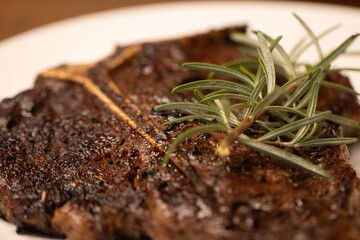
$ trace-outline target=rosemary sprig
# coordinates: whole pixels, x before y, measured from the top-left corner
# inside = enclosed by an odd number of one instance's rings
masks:
[[[183,121],[198,120],[202,123],[181,133],[168,148],[161,165],[165,166],[168,162],[172,153],[180,143],[193,135],[205,132],[218,131],[226,132],[226,136],[219,144],[216,150],[219,156],[224,157],[230,154],[231,146],[235,140],[255,150],[288,164],[305,170],[317,176],[329,178],[330,174],[325,170],[310,162],[283,149],[282,147],[298,148],[303,147],[318,147],[354,143],[358,139],[345,137],[337,138],[321,137],[326,130],[326,125],[323,121],[329,121],[342,125],[360,129],[360,123],[344,117],[335,115],[328,111],[322,112],[316,111],[319,90],[321,86],[327,86],[358,95],[353,89],[324,80],[330,69],[331,62],[344,52],[358,35],[353,35],[347,39],[334,50],[325,56],[317,40],[331,31],[334,27],[317,36],[312,31],[299,16],[295,15],[295,17],[305,29],[312,43],[316,47],[320,61],[314,65],[306,64],[306,71],[299,71],[297,60],[301,54],[301,49],[309,48],[309,44],[304,45],[300,43],[292,50],[292,54],[287,54],[280,44],[281,36],[274,39],[260,31],[255,31],[256,39],[240,33],[232,34],[232,39],[248,46],[253,53],[257,51],[257,58],[245,61],[236,61],[222,65],[192,62],[182,64],[185,68],[209,72],[209,79],[196,81],[181,85],[173,89],[173,93],[183,93],[193,91],[197,103],[189,102],[174,102],[156,106],[155,110],[160,111],[179,110],[187,115],[170,121],[164,124],[173,124]],[[282,86],[277,85],[276,79],[277,73],[285,77],[288,81]],[[213,79],[218,75],[225,75],[234,79],[236,81]],[[261,134],[254,138],[250,136],[251,130]],[[272,122],[265,122],[260,118],[265,115]],[[207,90],[205,95],[200,91]]]

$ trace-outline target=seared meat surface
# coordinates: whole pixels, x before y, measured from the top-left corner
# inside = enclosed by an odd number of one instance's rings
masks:
[[[322,239],[326,240],[347,239],[360,239],[360,182],[348,161],[348,150],[346,146],[301,149],[293,150],[304,158],[328,170],[332,176],[330,180],[320,179],[299,170],[292,168],[239,144],[235,145],[229,158],[225,161],[214,155],[214,148],[223,137],[222,133],[202,134],[185,141],[177,150],[172,162],[165,168],[159,167],[165,149],[175,136],[194,123],[186,122],[166,127],[162,123],[175,116],[152,111],[155,105],[174,100],[191,100],[187,95],[171,95],[171,89],[179,84],[207,77],[202,73],[182,69],[181,63],[191,61],[222,63],[244,56],[228,38],[229,32],[245,28],[234,28],[168,41],[121,47],[110,57],[96,64],[76,66],[65,65],[39,74],[33,89],[24,92],[11,99],[4,99],[0,105],[0,211],[6,219],[22,229],[36,231],[48,235],[65,237],[69,239],[145,239],[163,240],[175,239],[298,239]],[[333,91],[334,95],[322,94],[318,103],[322,109],[331,109],[339,114],[356,117],[360,109],[352,95],[324,88],[322,92]],[[328,76],[328,80],[348,85],[350,81],[336,72]],[[338,134],[337,126],[330,126],[329,134]]]

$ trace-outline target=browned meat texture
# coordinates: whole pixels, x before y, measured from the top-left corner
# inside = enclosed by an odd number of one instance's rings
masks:
[[[310,239],[360,239],[360,186],[354,170],[348,163],[348,148],[343,146],[296,150],[297,154],[330,171],[332,176],[330,180],[320,179],[282,164],[239,144],[234,147],[231,156],[225,161],[218,158],[212,151],[222,137],[220,133],[202,134],[183,143],[177,151],[171,164],[165,168],[159,166],[164,150],[176,135],[193,123],[189,122],[166,127],[161,123],[174,116],[152,111],[155,105],[172,100],[178,100],[187,97],[171,95],[170,91],[175,85],[204,77],[200,73],[182,69],[181,63],[189,61],[220,63],[244,57],[228,38],[229,31],[240,30],[233,28],[181,39],[119,48],[114,55],[94,65],[72,66],[62,66],[40,74],[33,89],[1,102],[0,109],[0,211],[7,220],[16,224],[19,228],[72,239],[152,239],[156,240],[181,239],[287,239],[305,240]],[[321,108],[330,108],[340,114],[355,116],[359,108],[353,96],[331,90],[333,94],[321,94]],[[332,81],[349,84],[349,80],[333,72],[328,78]]]

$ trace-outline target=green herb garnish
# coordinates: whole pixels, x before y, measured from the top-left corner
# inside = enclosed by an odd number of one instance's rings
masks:
[[[295,15],[296,18],[304,28],[310,38],[310,42],[299,41],[289,55],[280,45],[281,36],[274,39],[260,31],[254,32],[256,39],[242,33],[235,33],[231,35],[233,41],[246,45],[249,53],[256,57],[249,60],[236,61],[222,65],[192,62],[183,64],[184,67],[192,70],[209,71],[209,79],[197,81],[181,85],[173,89],[172,93],[182,93],[193,91],[196,102],[172,102],[157,106],[156,111],[171,110],[179,110],[187,115],[170,121],[165,124],[197,119],[204,123],[186,130],[177,137],[168,148],[161,165],[165,166],[168,162],[171,154],[182,141],[196,134],[214,131],[222,131],[227,133],[226,137],[222,140],[216,150],[219,156],[224,157],[230,155],[230,147],[236,140],[247,146],[268,156],[282,161],[288,164],[305,170],[317,176],[329,178],[330,174],[325,170],[310,162],[285,150],[280,147],[316,147],[355,143],[357,138],[337,137],[322,137],[326,129],[326,120],[342,125],[360,129],[360,124],[356,121],[332,114],[330,111],[320,112],[316,110],[317,103],[320,86],[326,86],[355,94],[359,94],[352,89],[342,85],[325,81],[325,76],[331,69],[331,62],[345,51],[358,35],[354,35],[345,40],[341,45],[325,56],[320,46],[318,39],[337,28],[333,27],[317,36],[312,31],[301,18]],[[311,45],[316,47],[320,62],[314,65],[297,63],[301,53]],[[282,86],[277,85],[276,78],[277,74],[281,75],[288,81]],[[220,74],[233,78],[239,82],[215,79]],[[256,131],[258,137],[254,138],[244,132]],[[200,92],[205,89],[207,94]],[[232,104],[232,100],[237,102]],[[264,121],[264,117],[269,120]]]

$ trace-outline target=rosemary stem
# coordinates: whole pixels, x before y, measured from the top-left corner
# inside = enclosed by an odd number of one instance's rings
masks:
[[[239,136],[242,133],[247,129],[254,123],[254,119],[253,116],[247,116],[237,125],[235,129],[234,129],[230,132],[228,134],[220,143],[216,151],[220,157],[225,157],[229,155],[230,153],[230,149],[229,149],[232,144]]]
[[[267,144],[272,145],[276,145],[289,146],[289,143],[287,142],[283,142],[278,140],[274,141],[268,140],[263,141],[261,142]]]
[[[291,165],[304,169],[315,175],[327,178],[331,175],[325,170],[298,156],[289,152],[287,148],[308,147],[318,147],[354,143],[356,139],[350,138],[326,138],[322,135],[328,130],[321,123],[326,120],[342,125],[360,129],[359,121],[352,120],[326,112],[316,111],[319,89],[323,85],[354,94],[360,95],[350,88],[337,84],[330,83],[323,80],[330,69],[331,62],[346,50],[359,34],[354,35],[346,39],[343,43],[324,58],[318,42],[318,38],[305,23],[305,22],[295,15],[307,32],[318,51],[321,61],[315,65],[305,64],[298,64],[297,59],[301,52],[295,51],[292,60],[279,44],[281,37],[274,39],[258,31],[256,33],[258,41],[242,36],[239,41],[258,48],[253,63],[245,65],[240,62],[221,65],[194,62],[183,64],[186,68],[196,70],[204,70],[210,72],[208,79],[185,83],[173,89],[173,93],[183,93],[193,91],[197,103],[187,102],[167,103],[157,106],[154,110],[177,110],[188,115],[168,122],[166,124],[192,119],[197,119],[204,123],[188,129],[177,137],[168,148],[164,156],[162,164],[164,167],[169,160],[173,160],[171,154],[179,144],[189,137],[203,132],[220,131],[226,133],[216,150],[219,157],[225,157],[230,155],[231,146],[236,140],[250,148]],[[276,84],[276,70],[286,78],[287,82],[280,86]],[[214,79],[213,76],[221,74],[241,81],[241,83],[228,80]],[[259,121],[260,116],[265,113],[269,123]],[[255,138],[244,134],[247,128],[252,134]],[[204,96],[200,91],[202,90],[211,91]],[[276,49],[279,56],[273,56],[272,51]],[[305,67],[303,71],[296,71],[300,67]],[[237,108],[241,110],[232,111]]]

